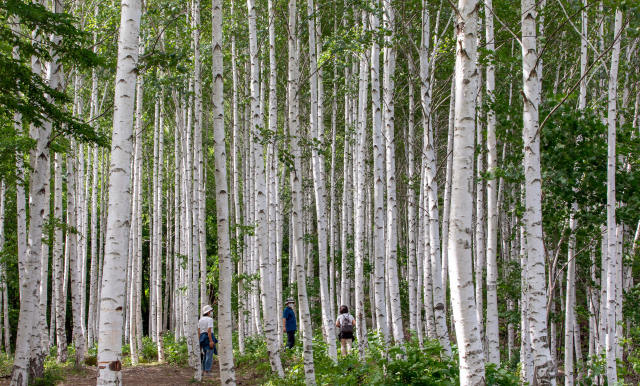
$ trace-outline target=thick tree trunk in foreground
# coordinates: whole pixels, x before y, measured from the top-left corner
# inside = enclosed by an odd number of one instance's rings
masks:
[[[130,185],[133,124],[134,99],[138,59],[138,44],[140,28],[141,6],[139,0],[123,0],[121,11],[121,23],[118,50],[118,65],[115,84],[115,101],[113,134],[111,144],[111,160],[109,170],[109,206],[107,220],[105,255],[101,288],[98,353],[98,374],[97,385],[101,386],[122,384],[121,362],[122,354],[122,332],[125,285],[125,271],[127,264],[131,209],[130,204]]]
[[[474,288],[472,278],[471,228],[472,229],[473,170],[476,98],[478,75],[476,63],[477,47],[477,30],[478,8],[476,0],[458,0],[455,88],[456,93],[455,104],[455,119],[452,172],[451,205],[448,246],[449,250],[451,297],[460,362],[460,381],[462,386],[479,386],[485,384],[485,375],[482,342],[480,338],[478,321],[475,311]]]
[[[212,5],[212,50],[213,90],[212,94],[213,110],[214,157],[216,190],[219,268],[219,282],[218,320],[220,379],[222,385],[235,386],[235,376],[232,339],[232,321],[231,298],[233,267],[231,259],[229,224],[229,199],[227,181],[227,160],[224,125],[223,80],[222,25],[222,0],[213,0]]]

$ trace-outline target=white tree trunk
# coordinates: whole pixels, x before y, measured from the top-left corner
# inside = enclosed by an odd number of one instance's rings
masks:
[[[306,281],[303,258],[302,209],[302,181],[301,154],[298,142],[299,112],[298,86],[299,76],[299,47],[296,40],[297,32],[296,1],[289,1],[289,16],[288,25],[289,29],[288,40],[288,75],[289,127],[291,138],[291,152],[294,158],[294,170],[290,171],[291,183],[292,215],[291,222],[293,233],[292,241],[296,270],[300,322],[303,338],[303,357],[305,377],[306,386],[316,386],[315,372],[313,358],[313,349],[311,323],[306,285]]]
[[[358,112],[359,110],[358,125],[355,132],[356,136],[354,170],[355,187],[354,192],[354,216],[355,220],[354,229],[355,288],[355,318],[358,326],[356,330],[358,343],[358,350],[360,358],[364,357],[366,345],[365,298],[364,264],[365,254],[364,236],[365,228],[365,210],[366,206],[365,197],[365,155],[367,131],[367,109],[368,81],[367,54],[362,54],[360,66]],[[379,47],[374,41],[371,53],[371,70],[373,125],[374,136],[381,138],[382,130],[380,105],[379,72]],[[383,160],[383,150],[380,139],[377,145],[379,155],[375,157],[377,162]],[[372,29],[377,29],[378,21],[376,17],[372,15]],[[380,200],[376,206],[377,210],[383,208],[382,200],[384,196],[380,195]],[[382,172],[383,163],[379,162],[380,170],[376,170],[377,175],[382,177]],[[384,247],[384,236],[378,238],[382,251]],[[362,16],[363,24],[369,15],[363,11]],[[380,178],[379,182],[382,187],[384,179]],[[384,227],[377,235],[384,234]]]
[[[486,113],[487,131],[487,170],[492,176],[487,182],[487,230],[486,261],[487,273],[486,286],[487,292],[486,333],[487,361],[500,366],[499,328],[497,291],[498,277],[497,252],[498,224],[497,189],[497,180],[495,176],[497,166],[496,121],[495,112],[488,108]],[[492,0],[485,0],[485,14],[486,48],[491,56],[495,50],[495,45]],[[493,56],[486,66],[486,91],[490,102],[495,102],[495,65]]]
[[[472,255],[471,250],[472,205],[473,157],[474,153],[476,94],[478,88],[476,59],[477,51],[477,33],[478,3],[474,0],[459,0],[457,14],[456,84],[454,141],[453,150],[451,201],[448,248],[450,261],[451,298],[460,362],[460,381],[463,386],[484,385],[484,361],[482,343],[480,338],[478,322],[475,311],[476,304],[474,299],[471,266]]]
[[[97,222],[98,218],[97,192],[98,188],[98,150],[96,146],[93,146],[93,174],[91,200],[91,257],[90,282],[89,311],[87,329],[89,347],[93,347],[97,337],[96,324],[97,310],[98,304],[97,297],[98,293],[97,289],[98,283],[98,263],[97,236],[98,226]],[[97,87],[97,79],[96,81],[96,89]]]
[[[425,263],[430,265],[431,275],[430,280],[432,287],[432,303],[424,306],[433,307],[436,335],[442,346],[446,355],[451,356],[451,348],[447,329],[444,299],[444,289],[442,285],[439,228],[438,191],[436,177],[437,172],[435,147],[432,123],[431,97],[430,66],[428,55],[430,35],[429,30],[429,15],[426,2],[423,2],[422,21],[422,36],[420,52],[421,101],[423,112],[423,148],[426,163],[425,180],[426,184],[425,201],[428,212],[429,242],[429,255],[424,258]]]
[[[326,197],[324,157],[318,152],[317,148],[323,148],[324,116],[324,95],[321,75],[323,70],[317,68],[317,56],[321,55],[321,43],[316,41],[316,35],[320,28],[320,19],[318,19],[318,28],[316,29],[314,17],[315,8],[313,0],[308,0],[307,7],[309,38],[310,84],[310,119],[309,130],[313,140],[318,144],[312,148],[312,158],[313,178],[315,197],[317,225],[320,293],[322,323],[326,342],[328,346],[328,356],[335,360],[337,356],[335,331],[333,327],[334,321],[329,292],[329,287],[327,279],[328,272],[327,257],[327,232],[326,209]]]
[[[534,369],[535,367],[534,381],[542,385],[550,385],[555,386],[555,370],[550,353],[547,335],[547,303],[545,274],[544,245],[542,230],[541,188],[540,161],[540,138],[538,112],[541,83],[538,62],[536,31],[537,21],[536,1],[532,0],[521,0],[522,17],[523,96],[524,100],[523,115],[524,128],[523,130],[524,146],[525,196],[525,208],[528,264],[527,269],[527,284],[529,293],[528,318]]]
[[[416,212],[415,189],[409,188],[407,193],[408,241],[409,288],[410,322],[410,329],[417,333],[419,341],[422,342],[422,332],[420,328],[421,311],[419,299],[418,273],[417,269],[416,252]],[[408,177],[411,181],[414,177],[415,171],[414,139],[415,135],[414,122],[415,107],[414,96],[414,88],[413,81],[410,80],[408,85],[409,109],[407,141],[408,173]],[[409,74],[414,75],[415,70],[412,57],[408,57],[408,62]]]
[[[387,190],[386,227],[387,256],[389,260],[397,261],[398,253],[397,249],[398,245],[397,214],[395,163],[395,108],[394,104],[395,92],[395,70],[396,50],[394,46],[395,30],[395,12],[390,0],[382,0],[384,9],[383,15],[386,29],[391,33],[385,36],[384,59],[383,98],[384,118],[384,136],[386,140],[386,186]],[[381,296],[376,296],[376,313],[385,341],[389,340],[386,318],[384,290],[384,275],[385,269],[384,260],[377,255],[376,264],[376,285],[381,281],[382,286],[375,292]],[[402,343],[402,339],[398,342],[395,329],[398,327],[394,325],[394,338],[398,343]],[[383,158],[385,154],[381,153],[379,157]],[[400,329],[403,326],[400,320]],[[399,334],[404,335],[403,330]]]
[[[330,289],[329,293],[331,308],[334,315],[338,314],[339,310],[336,306],[336,262],[338,246],[338,227],[339,219],[336,212],[338,205],[337,199],[336,172],[336,157],[337,105],[337,79],[338,75],[336,66],[334,66],[333,81],[332,106],[331,126],[332,130],[331,143],[331,159],[330,182],[331,191],[330,196],[331,201],[329,218],[330,222],[329,230],[330,234],[329,257],[330,261],[329,274],[329,283]],[[337,18],[334,21],[334,32],[337,31]]]
[[[447,159],[443,202],[442,237],[442,279],[445,298],[445,311],[447,306],[446,293],[448,279],[449,263],[448,252],[449,232],[451,199],[452,166],[453,158],[452,154],[453,150],[454,136],[455,112],[455,96],[456,98],[455,87],[456,82],[455,77],[451,82],[450,100],[447,145]]]
[[[101,288],[98,352],[98,363],[99,369],[97,385],[121,385],[122,330],[125,283],[124,277],[128,252],[129,228],[131,210],[130,205],[131,143],[133,120],[135,84],[138,56],[138,42],[141,13],[141,5],[139,1],[123,0],[120,35],[118,47],[118,67],[116,75],[115,92],[114,126],[113,130],[109,182],[109,208],[107,218],[104,270]]]
[[[574,329],[579,326],[574,325],[575,292],[573,288],[575,284],[576,273],[575,254],[576,234],[575,236],[576,225],[575,212],[578,204],[574,203],[570,215],[570,225],[571,233],[568,248],[568,255],[566,293],[566,300],[565,307],[566,311],[565,318],[565,353],[564,362],[565,386],[572,386],[574,383],[574,372],[573,361]]]
[[[619,63],[620,43],[622,31],[622,12],[618,8],[615,15],[614,40],[611,56],[611,63],[608,88],[608,115],[607,122],[608,128],[607,199],[607,232],[608,236],[607,253],[607,268],[606,285],[607,289],[606,308],[607,318],[606,333],[606,347],[607,381],[612,385],[618,381],[617,375],[616,354],[617,349],[616,338],[616,288],[617,270],[622,268],[617,266],[616,205],[616,189],[615,185],[616,161],[616,135],[618,67]]]
[[[233,267],[231,259],[229,221],[227,174],[227,160],[224,125],[223,76],[222,29],[222,0],[214,0],[212,4],[212,59],[213,81],[212,99],[213,107],[214,155],[216,190],[219,268],[219,285],[218,318],[220,376],[222,384],[235,386],[235,375],[233,354],[232,333],[233,329],[232,320],[231,299]]]
[[[81,299],[81,293],[82,285],[80,275],[81,270],[80,263],[80,257],[77,252],[77,234],[73,232],[69,232],[67,246],[69,250],[69,268],[70,274],[71,296],[73,324],[73,340],[75,347],[75,368],[84,368],[84,346],[85,342],[81,319],[82,308]],[[67,155],[67,227],[72,229],[78,226],[75,215],[78,203],[76,180],[77,170],[74,161],[76,154],[72,153]],[[77,143],[72,139],[72,151],[78,149]]]
[[[260,290],[265,296],[263,300],[264,326],[264,331],[267,342],[271,367],[280,377],[284,376],[280,355],[277,329],[279,325],[276,321],[275,299],[269,275],[270,258],[268,244],[268,217],[266,180],[262,144],[257,141],[253,141],[252,155],[255,167],[256,218],[257,226],[257,256],[259,256],[260,280]],[[259,74],[258,40],[257,42],[255,0],[247,0],[250,48],[251,73],[250,81],[251,93],[251,133],[259,139],[262,135],[260,131],[264,125],[260,115]]]

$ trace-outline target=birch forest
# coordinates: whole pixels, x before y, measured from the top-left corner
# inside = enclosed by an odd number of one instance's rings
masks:
[[[260,385],[621,386],[640,383],[640,3],[630,0],[0,0],[0,385]],[[213,363],[210,373],[202,366],[208,347],[201,346],[205,306],[212,306]],[[343,348],[345,334],[342,305],[354,319],[353,344]],[[286,314],[294,312],[295,344]]]

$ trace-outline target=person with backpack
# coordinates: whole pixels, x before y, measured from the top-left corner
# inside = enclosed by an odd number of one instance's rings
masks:
[[[342,356],[346,356],[348,352],[352,349],[352,344],[354,337],[353,333],[355,328],[356,324],[355,318],[349,314],[348,306],[344,305],[340,307],[340,314],[337,319],[335,326],[340,328],[339,337],[341,344],[341,352]]]
[[[217,340],[213,332],[213,320],[212,316],[213,310],[211,306],[208,305],[204,306],[202,311],[203,315],[198,322],[198,331],[200,347],[202,351],[202,365],[203,377],[209,374],[211,370],[213,358],[213,354],[217,354],[216,344]]]
[[[295,334],[297,327],[295,312],[293,310],[293,305],[295,304],[293,298],[289,297],[286,301],[286,306],[283,312],[283,330],[287,335],[287,343],[286,347],[289,349],[293,349],[295,342]]]

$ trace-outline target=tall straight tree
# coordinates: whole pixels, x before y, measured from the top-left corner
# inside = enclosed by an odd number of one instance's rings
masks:
[[[457,17],[456,33],[455,96],[455,116],[451,192],[451,201],[448,248],[452,311],[454,316],[460,363],[460,382],[462,386],[477,386],[485,384],[485,375],[483,351],[475,308],[474,289],[471,269],[472,265],[471,241],[472,218],[474,141],[475,135],[476,96],[478,87],[478,75],[476,62],[477,50],[478,16],[478,0],[459,0],[456,12]]]
[[[263,146],[259,140],[253,140],[251,156],[254,160],[255,172],[255,195],[257,233],[257,251],[259,259],[260,275],[260,290],[265,295],[263,303],[264,323],[264,331],[267,342],[272,370],[280,376],[284,376],[280,358],[276,320],[275,299],[268,274],[270,261],[268,245],[268,218],[266,180],[263,152]],[[251,113],[250,126],[252,137],[261,138],[263,125],[260,102],[260,83],[259,79],[260,71],[258,46],[256,26],[256,12],[254,0],[247,0],[249,35],[249,44],[251,72],[250,77],[251,101]]]
[[[50,143],[52,127],[52,121],[48,119],[41,125],[30,124],[29,137],[35,141],[35,147],[30,150],[29,211],[29,226],[25,253],[19,255],[19,270],[21,275],[20,286],[20,311],[18,319],[18,333],[16,339],[16,348],[11,381],[11,385],[21,386],[29,384],[30,380],[43,377],[45,352],[41,343],[42,326],[47,325],[41,320],[47,315],[40,302],[40,292],[42,264],[42,239],[44,228],[44,222],[48,218],[49,208],[45,208],[46,201],[44,197],[49,197],[50,157]],[[56,89],[58,84],[59,70],[58,55],[54,54],[47,68],[46,81],[51,88]],[[32,60],[32,71],[36,76],[40,76],[42,71],[42,65],[39,58],[34,56]],[[52,46],[60,43],[60,38],[54,34],[50,36]],[[58,2],[54,2],[54,12],[62,12],[62,8]],[[51,102],[51,97],[47,95],[47,101]]]
[[[219,277],[218,330],[220,338],[219,350],[220,378],[222,384],[232,386],[236,384],[235,377],[232,337],[232,318],[231,301],[233,266],[231,260],[228,198],[227,175],[227,161],[224,125],[223,75],[222,28],[222,0],[212,0],[212,59],[213,81],[212,99],[214,142],[214,158],[216,189],[219,268],[220,272]]]
[[[386,231],[387,255],[389,259],[397,260],[398,236],[398,215],[396,193],[395,160],[396,156],[395,141],[395,108],[394,104],[395,84],[395,71],[396,49],[394,45],[395,31],[395,12],[390,0],[383,0],[383,14],[384,28],[391,32],[385,36],[383,78],[384,135],[386,139],[386,182],[387,194]],[[376,285],[383,285],[376,289],[376,319],[380,319],[379,324],[383,337],[388,340],[388,329],[385,312],[386,303],[384,285],[385,261],[384,256],[376,255],[375,266],[375,273]],[[381,151],[379,157],[384,157]],[[395,334],[393,338],[397,341]]]
[[[131,219],[130,192],[130,184],[133,124],[134,99],[138,59],[138,52],[141,12],[141,3],[137,0],[122,0],[121,19],[115,87],[114,118],[109,179],[109,205],[107,221],[104,270],[101,288],[98,351],[98,374],[97,385],[101,386],[122,384],[121,362],[122,354],[122,332],[125,285],[124,278],[128,255],[129,225]]]
[[[303,357],[306,386],[312,386],[316,385],[311,324],[304,266],[303,228],[302,223],[302,155],[299,143],[299,96],[298,92],[299,72],[299,43],[297,27],[297,9],[295,0],[290,0],[288,6],[289,15],[288,24],[289,33],[288,38],[288,110],[289,120],[288,125],[291,138],[291,152],[294,158],[294,169],[290,172],[291,184],[291,198],[292,202],[291,215],[292,238],[298,295],[301,330],[303,335]]]
[[[623,235],[617,235],[616,212],[616,134],[617,112],[617,89],[620,47],[620,43],[622,31],[622,10],[617,9],[615,15],[613,47],[611,51],[611,61],[608,86],[608,113],[607,120],[608,132],[607,195],[607,238],[608,242],[607,249],[607,267],[606,286],[607,290],[606,307],[606,348],[607,382],[612,385],[618,381],[617,374],[616,354],[617,348],[616,339],[621,337],[616,337],[616,291],[623,290],[617,286],[617,271],[623,268],[617,266],[617,238]],[[604,276],[601,280],[605,280]]]
[[[487,358],[488,362],[500,366],[499,329],[497,289],[498,277],[497,250],[498,230],[497,181],[495,175],[497,167],[496,120],[495,114],[491,107],[495,101],[495,58],[494,54],[495,46],[492,0],[485,0],[485,18],[486,48],[490,57],[486,67],[486,89],[489,108],[486,113],[487,131],[487,172],[493,176],[487,182],[487,243],[486,248],[487,276],[486,283],[487,297],[486,301],[487,305],[486,322],[485,330],[486,334]]]
[[[328,285],[327,244],[326,197],[324,157],[318,151],[317,147],[322,147],[323,107],[318,105],[318,100],[322,93],[322,78],[318,76],[321,70],[317,66],[317,57],[319,46],[316,41],[316,35],[317,31],[314,18],[315,9],[313,0],[307,0],[307,9],[309,40],[310,90],[310,125],[309,129],[312,137],[318,145],[312,148],[312,167],[316,209],[318,241],[318,254],[320,274],[319,276],[322,323],[324,332],[324,336],[328,346],[328,353],[331,358],[337,358],[336,342],[333,315]]]
[[[537,19],[536,0],[521,0],[523,80],[523,125],[525,192],[525,213],[527,268],[527,291],[529,292],[528,307],[529,332],[531,340],[531,349],[533,354],[534,376],[539,385],[555,385],[555,371],[549,348],[547,334],[547,304],[545,272],[544,247],[542,225],[539,113],[538,109],[540,98],[541,77],[538,59],[538,48],[536,35]]]
[[[436,151],[435,147],[432,121],[433,121],[431,101],[432,86],[430,76],[429,46],[430,36],[429,29],[430,19],[426,1],[424,1],[422,11],[422,35],[420,51],[421,102],[423,113],[423,150],[426,163],[424,172],[425,178],[422,183],[426,185],[424,191],[424,200],[427,204],[428,220],[429,248],[425,248],[425,254],[424,263],[430,265],[431,273],[430,278],[424,278],[432,283],[432,299],[428,299],[430,303],[425,303],[425,307],[433,307],[436,335],[442,346],[447,357],[451,355],[451,349],[446,322],[446,315],[444,303],[444,289],[442,285],[439,228],[439,217],[436,174],[437,169],[436,162]]]
[[[565,386],[574,386],[574,335],[579,332],[579,325],[574,324],[576,299],[575,298],[576,263],[575,258],[576,236],[575,234],[577,223],[575,216],[578,206],[575,201],[572,205],[570,223],[571,233],[568,246],[568,255],[566,292],[565,315],[564,369],[565,371]],[[587,11],[586,8],[581,11],[581,35],[580,74],[580,92],[578,100],[578,110],[583,111],[586,106],[586,100],[587,82],[585,78],[585,74],[587,69],[588,53],[587,49],[588,41],[587,42],[588,31],[587,27],[588,21]],[[590,330],[596,328],[592,322],[593,316],[590,316]],[[594,306],[589,298],[590,309]],[[587,0],[582,0],[585,7]],[[576,351],[581,349],[576,346]],[[593,334],[592,330],[589,334]]]
[[[56,329],[57,363],[65,363],[67,359],[67,344],[65,326],[66,303],[67,297],[64,288],[65,267],[63,248],[63,232],[61,227],[56,227],[54,237],[53,259],[54,273],[53,288],[56,311],[56,322],[55,320]],[[62,153],[56,153],[54,164],[54,219],[62,223],[63,206],[62,201],[63,196],[62,191]]]

